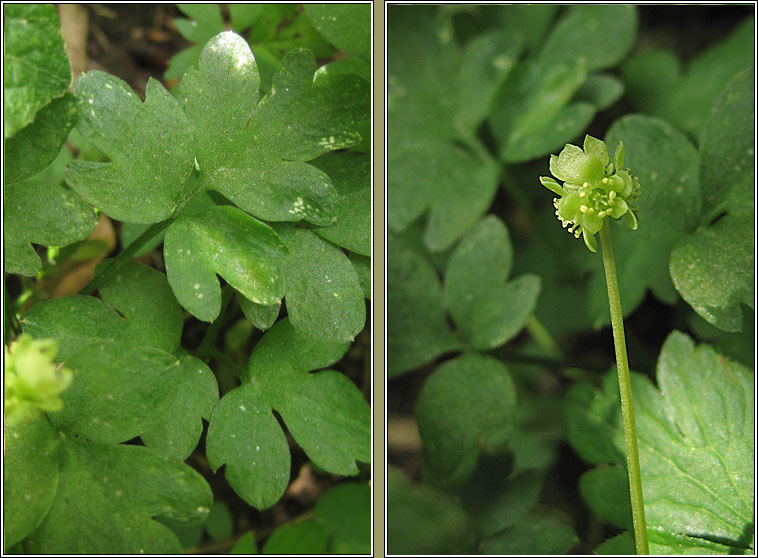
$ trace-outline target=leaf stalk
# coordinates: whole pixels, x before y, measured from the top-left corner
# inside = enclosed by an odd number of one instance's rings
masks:
[[[626,455],[633,523],[635,546],[638,555],[648,555],[649,551],[643,497],[636,428],[634,414],[632,390],[625,338],[621,303],[611,236],[608,220],[604,220],[600,233],[601,246],[608,293],[610,314],[616,357]]]

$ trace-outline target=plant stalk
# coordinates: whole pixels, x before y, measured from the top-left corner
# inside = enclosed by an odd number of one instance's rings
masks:
[[[147,243],[147,242],[166,228],[177,218],[171,217],[159,223],[154,224],[147,229],[114,258],[106,261],[96,273],[92,280],[79,292],[83,295],[89,295],[95,292],[105,280],[108,277],[112,274],[128,259]]]
[[[606,218],[600,232],[602,254],[607,286],[612,329],[613,333],[618,375],[625,446],[636,551],[638,555],[650,554],[647,535],[636,429],[634,415],[632,389],[626,347],[621,303],[609,224]]]

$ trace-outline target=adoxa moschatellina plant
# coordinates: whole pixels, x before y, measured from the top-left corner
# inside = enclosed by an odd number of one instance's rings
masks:
[[[623,219],[630,228],[636,231],[638,224],[637,216],[640,185],[629,169],[623,170],[625,148],[620,140],[611,162],[605,142],[586,134],[583,149],[568,143],[558,156],[552,155],[550,161],[550,171],[563,185],[550,177],[540,177],[541,183],[560,197],[553,199],[557,217],[566,229],[578,239],[581,234],[588,249],[593,253],[598,250],[595,235],[599,232],[607,287],[618,374],[635,543],[637,554],[649,554],[648,546],[630,376],[627,355],[620,298],[609,224],[610,218]]]

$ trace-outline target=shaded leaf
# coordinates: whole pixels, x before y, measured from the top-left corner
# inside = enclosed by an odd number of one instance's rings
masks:
[[[700,158],[700,180],[703,199],[703,215],[706,219],[717,215],[719,211],[754,211],[755,181],[754,163],[755,159],[755,110],[754,106],[755,92],[755,75],[753,70],[747,68],[737,74],[724,88],[720,96],[716,99],[709,115],[701,129],[699,142]]]
[[[316,29],[327,41],[350,54],[370,61],[371,49],[371,36],[370,32],[371,18],[371,6],[367,4],[306,4],[303,8]]]
[[[496,535],[481,542],[479,551],[484,554],[511,555],[531,554],[554,555],[566,554],[578,541],[578,537],[572,525],[569,517],[564,513],[556,509],[545,508],[536,510],[523,517],[517,524],[502,531]]]
[[[503,222],[495,216],[488,216],[477,224],[463,239],[453,253],[448,264],[445,283],[447,298],[452,316],[466,339],[475,348],[485,350],[501,345],[511,338],[521,329],[532,312],[540,289],[539,277],[531,275],[523,275],[510,282],[506,282],[510,273],[512,258],[512,248],[508,232]]]
[[[406,246],[404,241],[391,235],[388,240],[387,333],[387,373],[390,378],[419,367],[445,352],[457,349],[460,345],[447,321],[446,314],[445,295],[434,267],[419,253]]]
[[[279,526],[265,543],[262,549],[262,554],[293,554],[297,555],[308,554],[322,554],[327,551],[328,537],[322,526],[312,519],[309,519],[295,523],[289,523]]]
[[[390,468],[387,474],[387,546],[388,553],[401,555],[422,554],[468,553],[474,548],[475,540],[467,515],[457,502],[445,493],[429,486],[410,482],[398,469]]]
[[[9,4],[4,10],[4,91],[3,106],[5,138],[9,138],[33,121],[37,112],[54,99],[63,96],[70,84],[71,78],[71,69],[60,32],[60,24],[55,6],[48,4]]]
[[[42,524],[25,542],[25,550],[30,553],[113,554],[163,553],[176,554],[181,552],[180,542],[171,530],[153,519],[159,517],[190,524],[203,522],[208,512],[212,499],[210,488],[200,474],[184,464],[165,460],[144,447],[129,445],[104,445],[68,440],[64,446],[64,461],[60,473],[58,491],[48,514]]]
[[[755,239],[754,218],[753,213],[727,214],[714,224],[700,229],[679,241],[671,253],[670,272],[677,290],[699,315],[720,329],[733,332],[742,330],[742,303],[753,309],[755,294],[754,267]]]
[[[332,243],[363,256],[371,256],[371,204],[370,159],[368,155],[350,152],[342,152],[327,155],[313,161],[314,165],[326,173],[331,179],[339,197],[336,223],[323,227],[315,227],[313,231]]]
[[[369,483],[339,483],[320,497],[315,507],[314,518],[330,536],[330,551],[337,554],[371,554],[371,495]]]
[[[496,453],[503,450],[514,424],[516,408],[516,392],[510,374],[501,362],[489,356],[471,353],[446,362],[440,366],[424,385],[417,401],[416,416],[423,444],[426,464],[430,472],[447,484],[459,484],[467,479],[474,470],[481,452]]]
[[[31,420],[15,426],[5,425],[3,462],[4,468],[3,502],[5,515],[4,526],[4,551],[23,539],[38,527],[44,519],[55,496],[58,486],[59,470],[55,452],[59,443],[59,438],[49,423],[43,418]]]

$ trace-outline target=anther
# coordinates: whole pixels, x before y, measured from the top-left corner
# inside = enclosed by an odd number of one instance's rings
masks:
[[[606,212],[604,211],[599,211],[598,213],[598,217],[600,218],[604,218],[606,216]]]
[[[582,191],[579,193],[579,197],[583,198],[586,197],[586,192]]]
[[[617,193],[615,191],[611,190],[608,195],[609,199],[612,200],[616,197]]]
[[[580,209],[580,212],[585,213],[587,213],[589,209],[586,205],[581,205],[579,209]]]

